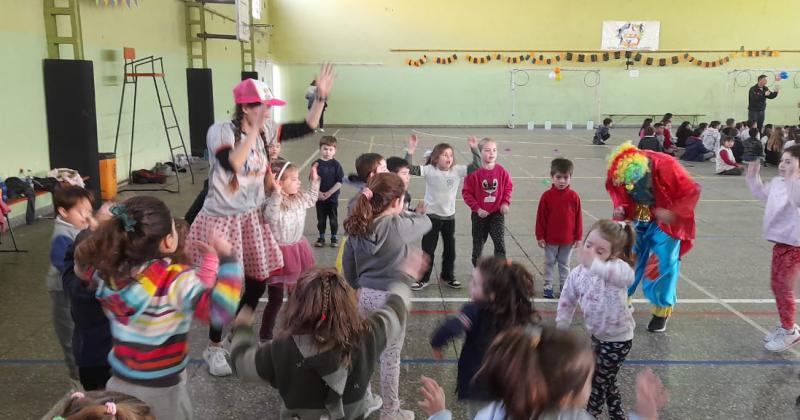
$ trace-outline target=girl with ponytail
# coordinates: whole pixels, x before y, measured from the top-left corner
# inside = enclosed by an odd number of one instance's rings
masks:
[[[463,306],[458,316],[447,319],[433,334],[430,342],[435,358],[442,359],[442,349],[451,341],[465,334],[464,344],[459,357],[456,393],[459,400],[467,401],[470,418],[493,399],[486,377],[480,378],[475,376],[493,339],[502,332],[514,327],[531,325],[539,321],[539,317],[533,306],[534,287],[533,276],[523,265],[504,258],[494,257],[484,257],[479,259],[477,265],[473,270],[470,286],[470,296],[473,301]]]
[[[359,289],[359,307],[368,312],[380,310],[389,295],[389,287],[399,264],[409,253],[409,244],[420,241],[423,235],[431,229],[431,220],[423,214],[404,212],[405,184],[398,175],[391,173],[379,173],[370,177],[343,225],[349,236],[344,248],[342,263],[344,276],[353,288]],[[386,349],[381,356],[381,395],[383,399],[382,416],[389,418],[413,418],[413,413],[400,409],[399,393],[400,356],[405,334],[404,329],[387,343]]]
[[[632,249],[636,239],[633,226],[623,221],[599,220],[592,227],[579,251],[578,259],[581,265],[573,269],[567,279],[559,301],[556,322],[559,328],[566,329],[570,327],[577,303],[581,307],[585,324],[591,335],[595,356],[595,367],[591,395],[586,409],[597,418],[607,405],[609,419],[626,419],[616,381],[617,375],[632,346],[635,324],[632,314],[632,308],[628,302],[628,288],[633,284],[634,278]]]
[[[427,267],[421,250],[411,253],[387,281],[388,286],[384,303],[366,317],[359,311],[356,291],[338,273],[334,267],[314,268],[301,275],[283,310],[282,322],[274,339],[259,346],[251,324],[252,311],[245,307],[234,322],[234,333],[231,351],[235,372],[242,380],[266,383],[278,390],[284,403],[280,418],[349,419],[366,418],[381,406],[380,398],[373,397],[369,391],[369,382],[381,353],[394,338],[400,335],[404,327],[410,303],[410,289],[405,285],[418,280]],[[266,417],[277,417],[272,413]]]

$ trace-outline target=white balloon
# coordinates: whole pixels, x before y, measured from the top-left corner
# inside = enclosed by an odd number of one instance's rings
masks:
[[[549,79],[555,79],[556,77],[556,73],[552,71],[548,74]]]

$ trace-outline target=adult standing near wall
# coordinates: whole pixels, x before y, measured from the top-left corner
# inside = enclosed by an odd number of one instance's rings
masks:
[[[192,224],[190,233],[187,239],[188,243],[202,242],[211,243],[214,238],[225,238],[233,246],[233,253],[243,265],[245,280],[244,291],[238,310],[245,304],[254,311],[265,290],[270,273],[283,266],[282,254],[267,222],[261,213],[265,198],[265,177],[268,173],[269,161],[267,150],[269,144],[282,138],[281,132],[287,128],[274,123],[271,117],[271,107],[286,104],[273,96],[269,88],[262,82],[252,79],[246,79],[238,84],[233,90],[236,107],[234,119],[213,124],[208,130],[207,141],[209,152],[209,187],[202,208]],[[226,376],[232,373],[222,346],[222,329],[212,327],[209,334],[210,344],[202,355],[209,366],[209,372],[215,376]],[[326,64],[317,78],[317,105],[312,107],[306,120],[303,124],[307,132],[313,132],[322,109],[325,98],[333,83],[332,66]],[[197,265],[202,258],[196,249],[192,256]],[[270,296],[270,299],[283,299],[283,288],[278,296]]]
[[[757,84],[751,87],[749,91],[748,118],[749,121],[756,121],[760,133],[762,131],[765,118],[766,99],[772,99],[776,98],[779,92],[779,87],[776,83],[775,92],[772,91],[766,86],[767,82],[767,75],[758,75]]]

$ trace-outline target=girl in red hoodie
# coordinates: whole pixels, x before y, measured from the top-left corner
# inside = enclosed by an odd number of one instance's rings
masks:
[[[494,246],[494,255],[498,257],[505,257],[504,232],[504,216],[508,213],[513,185],[510,175],[501,165],[496,164],[497,152],[496,140],[485,138],[478,143],[481,156],[481,168],[466,177],[462,191],[463,199],[472,211],[471,217],[472,223],[473,248],[471,261],[474,267],[482,253],[483,247],[488,237],[491,236]]]

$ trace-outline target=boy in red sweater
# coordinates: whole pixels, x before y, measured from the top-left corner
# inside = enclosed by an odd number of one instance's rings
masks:
[[[544,297],[550,299],[555,298],[552,283],[554,264],[558,262],[559,274],[559,291],[562,289],[569,273],[569,265],[572,248],[578,246],[582,239],[582,217],[581,202],[577,193],[569,187],[573,170],[573,164],[569,159],[557,158],[551,162],[551,175],[552,187],[543,193],[540,199],[536,217],[535,235],[540,247],[545,249],[546,262],[544,278]]]
[[[478,143],[481,156],[481,168],[470,174],[465,178],[462,194],[463,199],[472,211],[471,217],[472,223],[473,249],[471,261],[474,267],[481,254],[488,236],[491,236],[494,246],[494,255],[505,258],[504,231],[504,216],[508,213],[513,185],[509,173],[500,165],[496,164],[497,152],[497,146],[495,140],[488,138],[484,138]]]

